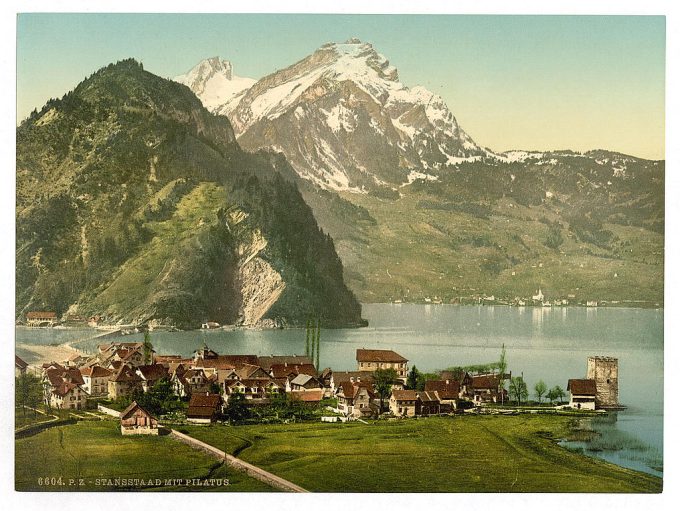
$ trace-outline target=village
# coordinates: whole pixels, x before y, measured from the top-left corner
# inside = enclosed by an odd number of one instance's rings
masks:
[[[488,413],[528,403],[529,392],[522,377],[514,377],[502,366],[491,371],[458,369],[441,371],[423,377],[414,366],[409,370],[409,360],[390,349],[356,349],[356,371],[340,371],[318,367],[318,342],[312,334],[311,351],[306,355],[274,355],[268,356],[219,354],[204,343],[190,358],[156,353],[147,335],[144,342],[113,341],[99,345],[94,356],[77,354],[65,361],[44,363],[34,376],[41,382],[43,406],[48,410],[78,411],[95,410],[121,417],[122,434],[157,434],[158,419],[199,424],[210,424],[218,421],[238,424],[248,419],[250,423],[271,422],[273,413],[277,419],[340,422],[378,418],[402,418],[472,413]],[[586,378],[568,380],[567,387],[570,397],[568,403],[561,403],[565,394],[560,387],[536,389],[539,400],[545,395],[548,401],[544,405],[557,409],[583,411],[601,409],[621,409],[618,400],[618,360],[610,357],[588,357]],[[16,376],[26,375],[28,364],[16,355]]]

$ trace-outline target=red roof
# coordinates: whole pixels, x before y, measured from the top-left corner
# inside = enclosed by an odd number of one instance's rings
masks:
[[[458,381],[446,380],[431,380],[425,382],[425,386],[424,390],[428,392],[437,392],[440,398],[445,400],[456,399],[459,397],[460,389],[460,384]]]
[[[417,394],[421,402],[439,402],[440,400],[437,392],[435,391],[421,391],[417,392]]]
[[[168,377],[168,370],[163,364],[157,363],[158,364],[145,365],[139,366],[137,369],[145,380],[159,380],[165,377]]]
[[[572,395],[580,395],[595,396],[597,392],[595,380],[591,379],[569,379],[567,389]]]
[[[79,370],[83,376],[94,377],[107,377],[114,373],[113,372],[101,366],[96,365],[85,368]]]
[[[121,365],[120,367],[113,377],[110,378],[110,381],[117,382],[142,382],[141,377],[134,371],[126,365]]]
[[[342,381],[338,386],[338,388],[342,390],[343,395],[347,398],[352,399],[354,396],[355,392],[355,388],[353,384],[349,381]]]
[[[22,359],[19,356],[15,355],[15,366],[21,369],[26,369],[24,368],[28,367],[28,363],[27,363]]]
[[[307,391],[295,391],[291,392],[291,398],[296,399],[306,402],[320,402],[323,398],[323,390],[309,390]]]
[[[216,409],[209,407],[205,407],[189,406],[186,413],[187,418],[211,418],[217,413]]]
[[[258,357],[255,355],[220,355],[215,359],[211,360],[216,360],[225,365],[230,365],[235,367],[239,367],[245,364],[254,365],[258,365]],[[202,361],[198,361],[197,363],[204,362]]]
[[[211,368],[221,370],[234,369],[235,365],[231,362],[227,360],[218,358],[214,359],[200,359],[194,363],[193,359],[188,362],[194,367]]]
[[[299,356],[295,355],[291,356],[286,355],[280,356],[273,356],[266,356],[258,357],[258,363],[263,369],[268,370],[277,365],[286,365],[290,366],[299,365],[313,365],[311,358],[306,356]]]
[[[55,312],[41,312],[34,311],[26,313],[26,318],[29,319],[56,319],[57,316]]]
[[[220,395],[216,394],[200,394],[196,393],[191,396],[189,403],[189,407],[209,407],[214,409],[218,407],[221,403],[221,399]]]
[[[391,350],[361,349],[357,349],[356,354],[356,360],[359,362],[409,362],[404,357]]]
[[[398,401],[407,401],[405,400],[414,401],[418,398],[416,390],[392,390],[392,396]]]
[[[373,383],[373,373],[366,371],[339,371],[337,372],[333,372],[333,380],[336,385],[346,381],[348,382],[352,381],[355,383],[359,382],[364,383]]]
[[[317,370],[313,364],[271,364],[267,370],[269,370],[273,372],[274,377],[285,377],[291,375],[305,374],[317,376]]]
[[[472,376],[472,389],[483,389],[498,390],[500,385],[500,379],[499,375],[480,375],[476,376]]]
[[[74,383],[70,383],[63,381],[53,388],[52,392],[62,397],[68,394],[71,390],[75,389],[78,385]]]

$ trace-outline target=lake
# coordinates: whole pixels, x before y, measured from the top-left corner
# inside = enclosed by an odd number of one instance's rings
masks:
[[[601,433],[600,439],[589,443],[570,443],[571,447],[583,447],[585,453],[634,469],[661,476],[663,460],[663,309],[558,307],[553,308],[394,304],[363,304],[363,317],[370,321],[367,328],[321,330],[320,366],[341,370],[356,370],[355,352],[357,348],[394,349],[422,371],[428,372],[449,367],[498,361],[503,343],[507,351],[508,368],[515,375],[523,374],[531,392],[535,382],[542,378],[549,388],[559,384],[565,391],[568,378],[585,378],[587,356],[611,356],[619,358],[619,397],[626,410],[592,422],[592,428]],[[188,355],[205,342],[215,351],[234,354],[305,354],[305,329],[256,330],[168,332],[158,331],[150,335],[158,353]],[[73,343],[75,347],[92,353],[98,343],[110,340],[86,340],[93,335],[93,330],[20,328],[16,330],[17,342],[43,344],[81,340]],[[123,336],[124,341],[142,340],[142,334]]]

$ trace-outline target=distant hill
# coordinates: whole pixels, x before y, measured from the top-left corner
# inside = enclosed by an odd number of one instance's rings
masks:
[[[281,156],[245,153],[237,143],[229,120],[209,113],[188,87],[151,74],[131,59],[100,69],[59,100],[52,100],[17,127],[17,178],[16,317],[32,309],[102,316],[108,322],[167,324],[193,328],[208,320],[228,324],[259,325],[301,325],[310,317],[320,317],[324,326],[361,325],[360,306],[343,282],[343,269],[330,236],[322,232],[293,182],[281,176],[293,173]]]
[[[418,181],[400,188],[394,196],[375,197],[369,194],[335,193],[301,185],[307,202],[311,205],[320,224],[332,235],[344,264],[347,283],[364,302],[399,300],[422,302],[428,299],[469,303],[485,296],[510,300],[530,297],[540,288],[549,300],[569,298],[570,303],[584,303],[588,300],[615,301],[622,305],[649,306],[663,303],[664,239],[664,162],[644,160],[604,151],[586,153],[554,152],[515,162],[472,162],[459,165],[456,170],[433,181]]]

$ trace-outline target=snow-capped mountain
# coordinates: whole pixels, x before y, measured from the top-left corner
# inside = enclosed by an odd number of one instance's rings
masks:
[[[186,73],[175,77],[174,81],[187,85],[199,98],[208,110],[212,110],[223,105],[235,96],[252,86],[257,80],[233,75],[233,65],[227,60],[221,60],[218,56],[203,60]]]
[[[225,115],[231,120],[242,147],[252,149],[270,148],[284,153],[299,175],[325,188],[359,191],[380,188],[395,188],[414,179],[433,179],[449,165],[494,154],[478,146],[460,126],[442,98],[420,86],[409,88],[399,81],[397,69],[371,46],[356,39],[343,43],[328,43],[309,56],[289,67],[262,78],[251,87],[233,95],[218,107],[204,102],[214,113]],[[204,98],[199,89],[190,84],[199,97]]]

